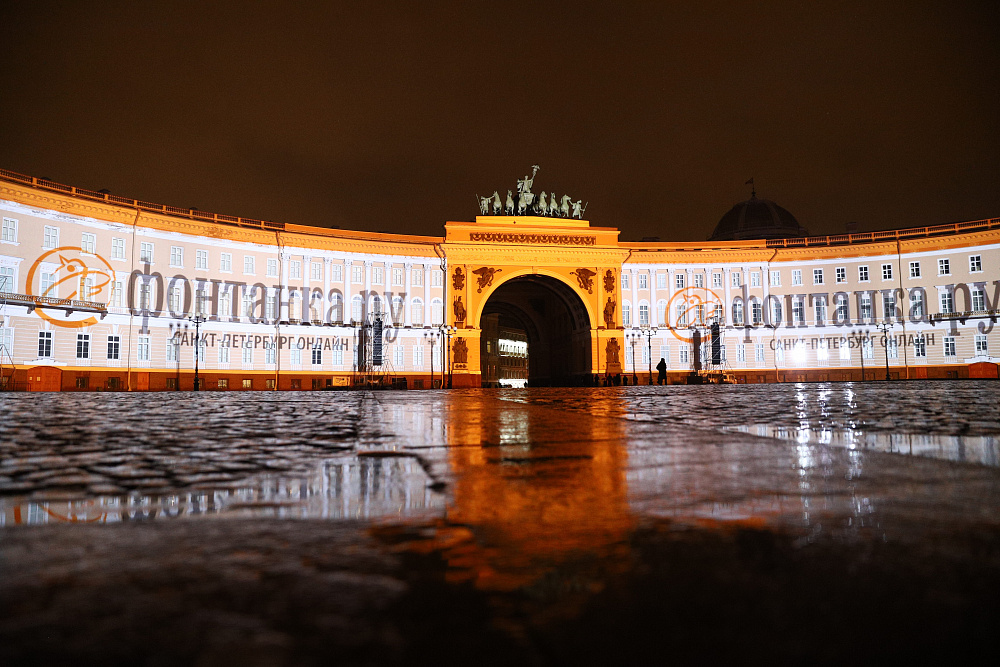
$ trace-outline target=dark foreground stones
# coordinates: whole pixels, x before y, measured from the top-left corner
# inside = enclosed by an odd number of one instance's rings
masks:
[[[995,664],[1000,616],[1000,539],[993,525],[924,526],[920,543],[885,543],[879,540],[803,540],[802,535],[737,524],[697,527],[650,520],[636,527],[625,540],[604,550],[564,554],[548,564],[535,561],[529,571],[507,572],[516,586],[484,585],[484,572],[500,567],[490,535],[474,528],[444,524],[380,526],[352,522],[209,519],[110,526],[54,526],[0,531],[0,665],[131,665],[630,664],[755,663],[836,664],[893,662]]]

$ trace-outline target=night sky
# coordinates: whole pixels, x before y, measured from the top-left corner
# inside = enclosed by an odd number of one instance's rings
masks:
[[[590,201],[586,216],[595,225],[620,227],[623,239],[704,240],[731,205],[750,196],[745,181],[754,176],[758,193],[789,209],[812,234],[842,233],[850,220],[869,230],[1000,216],[1000,2],[850,2],[647,3],[577,2],[546,9],[539,3],[458,2],[339,5],[324,9],[297,7],[298,3],[208,2],[5,2],[0,9],[0,168],[165,204],[292,223],[441,236],[445,220],[471,220],[478,212],[475,196],[510,189],[538,163],[535,188]]]

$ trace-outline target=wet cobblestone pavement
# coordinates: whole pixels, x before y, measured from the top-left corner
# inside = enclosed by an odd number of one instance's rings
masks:
[[[433,660],[446,664],[711,661],[839,663],[860,659],[956,660],[993,664],[1000,618],[1000,386],[993,381],[698,387],[367,392],[0,395],[0,662],[6,664],[387,664]]]

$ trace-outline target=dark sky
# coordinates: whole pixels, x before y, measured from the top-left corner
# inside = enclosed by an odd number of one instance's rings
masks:
[[[541,165],[534,187],[588,200],[591,224],[621,227],[623,239],[703,240],[728,208],[749,196],[748,178],[755,177],[758,193],[788,208],[812,233],[841,233],[849,220],[869,230],[1000,216],[1000,3],[881,1],[694,3],[574,2],[548,8],[539,3],[458,2],[448,3],[331,3],[335,8],[315,9],[288,2],[5,2],[0,9],[0,167],[75,185],[172,205],[301,224],[440,235],[446,220],[471,220],[478,211],[474,195],[507,190],[535,164]]]

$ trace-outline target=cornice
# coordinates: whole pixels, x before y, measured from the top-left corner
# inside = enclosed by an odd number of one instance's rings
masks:
[[[441,248],[450,264],[498,264],[532,266],[604,266],[621,264],[628,255],[628,250],[613,247],[567,246],[521,246],[444,243]]]

